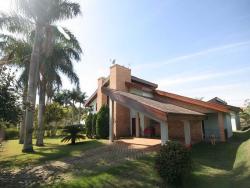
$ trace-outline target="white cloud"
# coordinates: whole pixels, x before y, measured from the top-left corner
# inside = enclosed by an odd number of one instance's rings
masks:
[[[171,78],[171,77],[166,78],[158,80],[157,82],[159,86],[159,88],[164,88],[173,85],[179,85],[192,82],[207,80],[216,79],[216,78],[229,76],[246,72],[248,72],[250,71],[250,67],[248,67],[244,68],[235,70],[216,72],[205,72],[201,74],[199,74],[193,73],[192,75],[182,74],[177,75]]]
[[[166,60],[161,62],[144,64],[138,65],[133,67],[134,69],[139,70],[147,68],[147,69],[152,68],[157,68],[165,65],[182,62],[182,61],[187,60],[192,58],[196,58],[202,56],[209,55],[209,54],[217,52],[235,48],[243,46],[247,46],[250,45],[250,41],[243,41],[245,42],[240,42],[228,44],[220,46],[207,49],[197,52],[172,58]]]

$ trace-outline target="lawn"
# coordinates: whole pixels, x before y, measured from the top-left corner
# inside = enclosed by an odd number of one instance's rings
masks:
[[[18,140],[11,140],[5,143],[4,144],[4,151],[0,153],[0,168],[2,167],[15,168],[22,167],[28,165],[41,164],[47,161],[55,160],[59,159],[63,157],[77,156],[78,155],[82,152],[91,148],[95,148],[103,145],[102,141],[92,140],[85,140],[84,142],[80,142],[73,146],[68,144],[62,143],[61,142],[61,138],[46,138],[45,141],[45,146],[43,147],[38,147],[34,146],[35,153],[27,154],[21,152],[22,150],[22,145],[18,144]],[[35,140],[32,142],[35,143]]]
[[[190,177],[185,182],[183,187],[190,188],[200,187],[205,188],[232,188],[230,187],[245,188],[250,187],[250,131],[237,133],[226,143],[220,143],[213,146],[206,143],[202,143],[195,145],[192,149],[192,156],[194,163],[194,169]],[[137,160],[127,161],[117,165],[106,168],[95,167],[87,172],[81,169],[80,173],[72,173],[70,177],[66,182],[52,185],[55,187],[126,187],[165,187],[154,169],[154,159],[155,153],[147,155]],[[0,153],[0,165],[9,166],[18,166],[24,164],[39,163],[48,160],[58,159],[62,157],[79,155],[79,153],[95,147],[102,146],[102,142],[95,140],[88,140],[76,146],[66,145],[61,144],[58,139],[46,139],[46,147],[40,148],[34,148],[37,152],[33,154],[23,154],[20,152],[21,146],[17,144],[17,141],[9,141],[7,147],[12,147],[8,152]]]
[[[234,187],[241,188],[246,188],[250,187],[250,131],[237,133],[226,143],[220,143],[213,146],[206,143],[201,143],[194,146],[192,150],[192,156],[194,163],[194,169],[192,174],[185,182],[183,187],[190,188],[234,188]],[[55,185],[55,187],[94,187],[119,187],[165,187],[154,169],[154,154],[152,154],[135,161],[129,161],[117,167],[114,167],[104,171],[96,169],[94,169],[92,174],[83,174],[73,177],[72,180],[66,183]]]

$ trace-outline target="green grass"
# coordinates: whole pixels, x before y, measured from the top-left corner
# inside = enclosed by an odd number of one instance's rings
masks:
[[[63,157],[76,156],[80,154],[81,152],[91,148],[95,148],[104,144],[100,141],[94,140],[86,140],[82,142],[80,142],[75,145],[71,145],[63,143],[61,143],[61,139],[59,138],[46,138],[45,141],[45,146],[43,147],[38,147],[34,146],[35,153],[29,153],[31,154],[22,153],[22,145],[18,144],[18,140],[10,140],[4,143],[4,151],[0,153],[0,169],[1,167],[10,168],[16,168],[28,165],[41,164],[45,162],[46,161],[55,160],[59,159]]]
[[[214,146],[212,146],[206,143],[201,143],[194,146],[192,150],[192,156],[194,163],[194,169],[191,175],[184,183],[183,187],[188,188],[235,188],[246,188],[250,187],[250,131],[243,133],[235,133],[234,137],[226,143],[219,143]],[[108,170],[92,169],[92,173],[88,174],[75,175],[71,180],[66,183],[62,183],[54,186],[57,187],[97,187],[168,187],[164,185],[154,169],[154,154],[153,154],[136,161],[129,161],[116,167],[113,167]]]
[[[195,145],[192,149],[192,156],[194,163],[194,168],[192,173],[185,183],[183,187],[188,188],[246,188],[250,187],[250,131],[237,133],[226,143],[219,143],[214,146],[206,143],[202,143]],[[74,188],[89,187],[141,187],[165,187],[154,168],[154,154],[150,154],[138,160],[125,162],[113,167],[105,168],[96,167],[87,172],[81,169],[83,172],[70,174],[70,178],[65,183],[55,184],[54,187],[70,187]],[[21,154],[21,146],[15,141],[9,141],[6,147],[12,148],[0,154],[0,166],[15,166],[19,167],[23,164],[38,164],[48,160],[58,159],[62,157],[79,155],[80,152],[91,148],[100,146],[103,144],[95,140],[89,140],[85,141],[81,144],[74,146],[61,144],[58,139],[46,139],[46,147],[40,148],[35,147],[36,153],[32,154]]]

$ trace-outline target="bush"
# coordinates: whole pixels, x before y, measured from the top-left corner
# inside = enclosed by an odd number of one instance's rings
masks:
[[[107,138],[109,135],[109,108],[105,105],[103,105],[97,114],[96,125],[96,134],[97,138]]]
[[[88,138],[92,138],[92,123],[93,115],[90,113],[87,117],[85,122],[86,130],[86,134]]]
[[[62,140],[60,141],[63,142],[67,142],[71,141],[71,145],[72,144],[74,145],[76,142],[76,140],[85,139],[84,135],[81,134],[81,133],[83,130],[83,126],[80,124],[74,124],[76,125],[72,125],[66,126],[63,130],[63,132],[66,133],[66,134]]]
[[[93,114],[92,121],[92,135],[95,136],[96,136],[96,126],[97,114]]]
[[[19,131],[15,128],[8,128],[4,130],[5,134],[5,138],[6,140],[17,139],[19,136]]]
[[[165,145],[161,146],[161,148],[159,152],[156,157],[156,161],[155,162],[156,168],[159,174],[167,184],[177,184],[182,183],[183,178],[188,175],[191,171],[192,167],[191,156],[191,152],[184,146],[178,142],[174,141],[170,141],[165,144]]]

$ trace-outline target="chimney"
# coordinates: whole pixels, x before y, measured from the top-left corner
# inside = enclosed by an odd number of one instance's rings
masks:
[[[125,82],[131,82],[131,71],[130,69],[120,65],[116,64],[110,67],[110,88],[122,91],[127,91],[127,89],[125,85]]]
[[[114,134],[116,138],[122,137],[123,136],[129,136],[130,134],[130,110],[127,108],[121,105],[116,102],[114,102],[114,110],[113,114],[114,120]],[[131,82],[131,71],[130,69],[120,65],[116,64],[110,67],[110,88],[126,92],[128,92],[128,90],[126,87],[125,82]]]
[[[98,79],[97,97],[97,111],[99,111],[102,106],[103,105],[107,103],[107,96],[102,93],[101,89],[106,79],[107,78],[101,77],[99,78]]]

